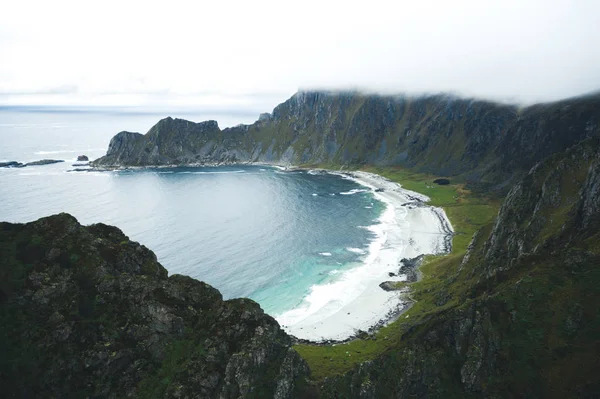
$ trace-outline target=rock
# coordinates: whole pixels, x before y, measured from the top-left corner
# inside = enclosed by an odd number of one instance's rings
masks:
[[[420,256],[413,258],[408,259],[406,258],[401,259],[400,263],[401,265],[398,274],[403,274],[407,276],[407,282],[416,282],[418,279],[418,269],[422,263],[425,255],[420,255]]]
[[[23,166],[32,166],[45,165],[63,162],[65,161],[63,160],[44,159],[42,160],[27,163]]]
[[[89,161],[89,160],[88,156],[84,155],[80,155],[77,157],[77,161]]]
[[[15,161],[11,161],[9,162],[0,162],[0,167],[17,168],[25,166],[24,164]]]
[[[76,163],[71,165],[74,167],[90,166],[89,165],[88,163],[87,163]]]
[[[272,317],[266,315],[255,301],[247,299],[223,300],[219,291],[204,283],[186,276],[168,274],[149,249],[128,239],[118,228],[101,224],[82,226],[69,214],[59,214],[25,224],[0,223],[0,346],[4,349],[0,366],[0,382],[3,397],[163,397],[167,398],[214,397],[226,398],[261,397],[291,398],[305,396],[302,390],[309,372],[307,365],[291,347],[291,340]]]
[[[385,291],[397,291],[402,289],[406,287],[406,283],[404,282],[386,281],[379,284],[380,289],[381,288]]]
[[[437,178],[439,179],[435,179],[433,182],[439,185],[448,185],[450,184],[450,180],[445,178]]]
[[[270,113],[261,113],[259,116],[258,121],[262,122],[267,121],[268,121],[272,118],[271,117]]]

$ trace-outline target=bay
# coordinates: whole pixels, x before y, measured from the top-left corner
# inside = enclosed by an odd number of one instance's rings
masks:
[[[384,207],[368,190],[354,182],[334,175],[282,170],[264,166],[232,166],[213,168],[161,168],[107,172],[72,172],[77,155],[86,155],[93,159],[103,155],[112,136],[122,130],[145,132],[162,116],[151,114],[84,112],[47,112],[0,110],[0,160],[26,162],[45,158],[64,159],[64,163],[15,169],[0,168],[0,221],[25,222],[59,212],[70,212],[83,224],[104,223],[118,226],[132,239],[145,245],[156,253],[159,260],[171,273],[184,274],[205,281],[219,289],[226,298],[249,297],[258,301],[268,313],[276,315],[297,307],[313,285],[333,281],[342,271],[359,265],[374,234],[364,227],[375,224]],[[198,121],[208,119],[211,115],[174,115]],[[235,124],[234,117],[225,123]]]

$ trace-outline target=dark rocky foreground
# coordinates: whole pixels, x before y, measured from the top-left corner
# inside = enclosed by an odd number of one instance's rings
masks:
[[[167,276],[167,271],[158,263],[154,254],[144,246],[130,240],[117,228],[101,224],[82,226],[69,214],[60,214],[25,224],[0,223],[0,396],[9,398],[66,397],[149,397],[206,398],[271,397],[282,398],[305,396],[304,381],[308,374],[307,365],[291,347],[291,341],[273,318],[263,313],[259,305],[249,299],[223,300],[219,292],[205,283],[180,275]]]

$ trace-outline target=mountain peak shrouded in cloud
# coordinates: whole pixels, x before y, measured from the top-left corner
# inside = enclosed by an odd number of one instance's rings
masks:
[[[54,2],[24,1],[7,4],[0,18],[0,104],[180,106],[269,109],[300,88],[346,89],[353,88],[386,94],[404,92],[409,94],[451,92],[461,95],[523,103],[556,100],[600,89],[600,28],[595,17],[600,14],[600,3],[593,1],[474,1],[372,1],[368,3],[342,1],[318,2],[313,0],[283,5],[279,2],[263,0],[252,2],[231,1],[202,4],[196,2],[174,1],[167,6],[138,1],[122,3],[111,0],[92,6],[72,1],[58,0]]]

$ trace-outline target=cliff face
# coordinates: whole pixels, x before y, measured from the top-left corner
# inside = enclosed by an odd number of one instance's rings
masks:
[[[230,162],[248,157],[245,153],[241,153],[236,148],[241,147],[241,139],[243,132],[239,129],[226,134],[221,131],[215,121],[208,121],[200,123],[195,123],[179,119],[166,118],[160,121],[145,135],[137,133],[121,132],[111,139],[106,156],[95,162],[96,165],[130,165],[135,166],[188,164],[210,162]]]
[[[370,398],[397,397],[595,397],[600,390],[600,381],[596,375],[598,335],[600,331],[600,314],[597,308],[600,298],[600,179],[600,139],[590,139],[535,166],[509,193],[494,224],[482,228],[475,236],[466,255],[455,262],[448,262],[444,285],[435,289],[456,299],[456,305],[446,306],[406,324],[402,337],[392,350],[372,361],[364,363],[344,376],[327,380],[322,388],[325,396]]]
[[[247,299],[223,301],[220,293],[209,285],[181,275],[168,276],[152,252],[143,246],[131,241],[117,228],[101,224],[83,227],[69,214],[60,214],[26,224],[0,223],[0,364],[0,382],[3,397],[218,397],[222,398],[259,397],[287,398],[297,394],[308,372],[306,364],[290,347],[290,340],[274,319],[264,313],[256,303]]]
[[[220,130],[214,121],[195,123],[169,118],[162,120],[145,135],[121,132],[112,140],[107,155],[93,162],[97,166],[120,166],[239,162],[253,161],[270,163],[359,165],[365,163],[377,165],[399,165],[438,175],[461,176],[471,181],[491,184],[500,188],[506,187],[535,164],[551,154],[562,151],[586,138],[600,135],[600,95],[519,109],[513,106],[441,95],[417,98],[394,96],[363,95],[356,93],[299,92],[273,110],[272,114],[263,114],[255,124]]]

